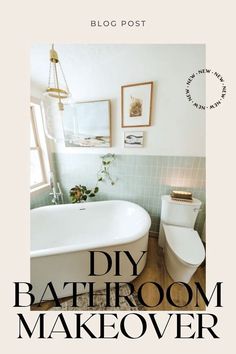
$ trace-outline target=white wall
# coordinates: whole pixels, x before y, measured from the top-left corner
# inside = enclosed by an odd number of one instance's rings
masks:
[[[205,112],[195,108],[186,100],[185,91],[187,78],[194,72],[205,67],[205,45],[199,45],[81,45],[71,45],[67,44],[56,46],[73,98],[78,101],[105,99],[111,99],[112,129],[112,139],[113,145],[112,149],[76,148],[66,148],[61,144],[57,145],[56,151],[78,153],[78,152],[99,153],[113,152],[117,154],[140,154],[186,156],[205,156]],[[138,128],[121,128],[121,118],[120,89],[122,85],[146,81],[154,81],[154,89],[152,119],[152,127]],[[32,87],[35,92],[45,89],[47,84],[49,63],[48,56],[48,46],[40,45],[31,47]],[[145,132],[145,148],[123,148],[123,135],[125,131],[139,130]],[[204,103],[205,95],[205,82],[198,80],[194,93],[197,98]]]

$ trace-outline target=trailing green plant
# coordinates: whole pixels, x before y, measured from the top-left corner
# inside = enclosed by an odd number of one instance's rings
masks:
[[[85,201],[89,198],[96,197],[94,196],[98,193],[99,189],[97,186],[93,189],[87,189],[87,187],[83,185],[76,185],[76,186],[70,189],[70,194],[71,202],[74,203],[79,203],[83,201]]]
[[[92,189],[88,189],[86,186],[82,185],[76,185],[72,188],[70,190],[70,198],[72,203],[79,203],[85,201],[89,198],[91,198],[95,197],[99,190],[98,183],[107,180],[114,186],[115,182],[111,177],[109,169],[111,165],[115,158],[115,154],[105,154],[107,155],[101,156],[102,162],[101,166],[97,174],[97,181],[96,186]]]
[[[115,182],[112,178],[109,170],[111,165],[115,158],[115,155],[113,154],[107,154],[101,157],[102,160],[102,164],[100,169],[97,174],[97,179],[98,177],[97,183],[103,181],[108,180],[113,186],[115,183]]]

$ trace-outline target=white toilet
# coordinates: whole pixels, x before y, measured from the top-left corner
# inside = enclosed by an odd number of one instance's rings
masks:
[[[193,198],[192,201],[180,201],[174,200],[168,195],[162,196],[161,219],[159,234],[159,244],[164,250],[164,257],[166,269],[171,277],[175,282],[183,282],[188,283],[200,264],[205,260],[205,249],[198,233],[193,229],[198,215],[201,204],[200,200]]]

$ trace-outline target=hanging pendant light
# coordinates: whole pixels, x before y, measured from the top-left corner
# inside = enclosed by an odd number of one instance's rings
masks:
[[[58,99],[58,107],[60,111],[64,111],[64,107],[63,100],[66,99],[71,96],[63,70],[61,64],[59,60],[58,55],[54,48],[54,44],[52,44],[52,47],[50,51],[50,61],[49,74],[48,87],[45,92],[45,95],[50,97],[53,98]]]
[[[44,130],[46,135],[48,139],[52,140],[56,143],[64,143],[65,141],[63,126],[63,123],[66,118],[64,117],[68,115],[68,109],[64,110],[64,103],[67,106],[73,105],[71,98],[70,99],[70,103],[68,99],[71,96],[65,76],[57,53],[54,47],[53,43],[50,52],[50,62],[49,73],[48,86],[44,94],[45,98],[43,103],[44,113]]]

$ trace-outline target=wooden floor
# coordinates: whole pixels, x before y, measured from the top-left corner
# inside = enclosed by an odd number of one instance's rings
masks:
[[[159,283],[165,293],[166,290],[173,281],[168,274],[165,268],[162,249],[158,245],[158,241],[156,237],[149,237],[148,254],[146,266],[141,274],[133,281],[134,287],[137,293],[139,287],[144,283],[149,282],[143,288],[142,293],[142,297],[144,301],[148,306],[141,307],[143,311],[205,311],[205,305],[201,297],[199,297],[199,303],[196,308],[195,282],[199,282],[202,288],[205,292],[205,264],[201,265],[193,276],[189,284],[192,290],[193,295],[192,300],[187,306],[182,306],[188,302],[188,294],[185,287],[180,284],[176,284],[172,287],[171,294],[171,299],[176,306],[171,305],[168,301],[165,296],[162,302],[157,306],[151,307],[158,303],[160,298],[157,289],[151,282]],[[40,305],[40,311],[46,311],[55,305],[53,301],[47,301]],[[38,305],[33,305],[30,310],[39,310]],[[68,300],[70,298],[64,298],[62,301]]]
[[[172,285],[171,295],[171,299],[176,306],[170,305],[165,296],[160,305],[153,307],[148,307],[153,306],[159,302],[159,293],[154,285],[148,284],[143,287],[142,296],[145,303],[150,306],[142,308],[143,310],[154,311],[201,311],[205,310],[205,305],[201,297],[199,297],[197,308],[196,303],[195,282],[199,282],[203,290],[205,291],[205,265],[203,264],[196,271],[188,285],[191,287],[193,295],[192,300],[187,306],[184,306],[189,299],[187,290],[183,285],[179,284]],[[163,251],[158,245],[158,241],[156,237],[149,237],[148,256],[146,265],[143,271],[133,282],[136,291],[144,282],[155,282],[161,285],[162,289],[165,291],[168,287],[168,286],[174,282],[168,274],[164,264]]]

